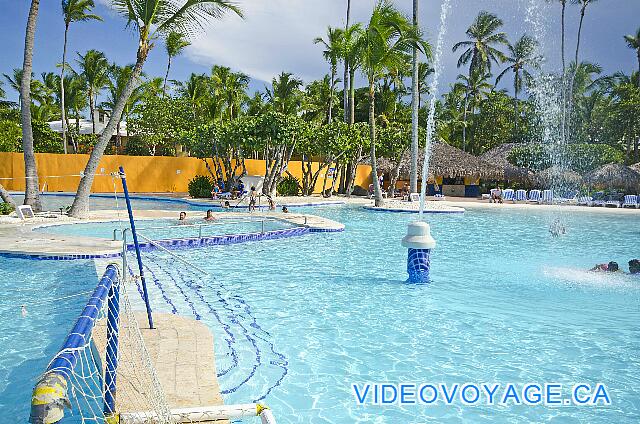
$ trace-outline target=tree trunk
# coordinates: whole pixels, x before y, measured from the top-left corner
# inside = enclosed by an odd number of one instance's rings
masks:
[[[166,90],[168,78],[170,72],[171,62],[171,56],[168,56],[168,63],[166,72],[164,80],[163,89],[163,99],[166,95]]]
[[[335,84],[336,74],[336,68],[335,66],[331,66],[331,80],[329,104],[328,107],[327,122],[329,125],[332,121],[333,105],[333,100]]]
[[[377,169],[376,147],[375,145],[376,141],[375,106],[375,88],[374,81],[370,79],[369,86],[369,114],[370,134],[371,148],[370,152],[371,168],[371,177],[374,188],[375,204],[376,207],[381,207],[384,203],[381,189],[378,178]]]
[[[519,89],[518,91],[519,83],[519,74],[516,70],[515,75],[514,100],[514,143],[519,139],[518,134],[519,107],[518,101]]]
[[[96,133],[95,112],[95,104],[94,100],[93,89],[89,88],[89,98],[90,116],[92,123],[92,134],[95,135]]]
[[[566,92],[566,71],[565,48],[565,26],[566,4],[566,0],[562,0],[561,23],[561,50],[562,72],[562,122],[561,135],[563,144],[566,140],[566,106],[567,101]]]
[[[349,76],[349,66],[348,62],[345,57],[344,64],[343,87],[343,96],[344,122],[349,123],[350,116],[349,103],[349,95],[348,88],[350,83]],[[351,0],[347,0],[347,11],[346,20],[345,31],[349,28],[350,20],[350,14]]]
[[[388,196],[393,199],[395,195],[397,181],[399,180],[400,170],[402,166],[402,160],[407,150],[403,150],[397,158],[396,164],[394,168],[390,179],[390,183],[388,191]],[[416,188],[416,191],[412,191],[412,193],[418,192]]]
[[[575,78],[578,71],[579,61],[578,63],[579,56],[579,52],[581,40],[581,36],[582,30],[585,14],[586,9],[586,5],[583,5],[580,16],[577,38],[574,62],[574,70],[571,76],[568,87],[569,93],[567,97],[568,104],[567,107],[567,112],[565,120],[566,129],[565,132],[565,136],[567,136],[571,133],[574,98],[574,90]]]
[[[31,79],[33,66],[32,61],[37,20],[39,9],[39,0],[32,0],[27,22],[23,62],[23,71],[20,90],[21,108],[22,142],[24,155],[25,169],[25,195],[24,204],[29,205],[36,211],[42,210],[39,194],[39,184],[34,149],[33,131],[31,121]]]
[[[349,69],[349,110],[350,108],[349,117],[349,124],[352,125],[355,123],[355,69]]]
[[[411,194],[417,192],[418,168],[419,141],[418,138],[419,134],[418,130],[419,100],[418,50],[415,46],[413,49],[412,78],[412,129],[411,152],[410,183]],[[418,6],[418,0],[413,0],[413,25],[417,28],[419,23]]]
[[[463,116],[463,126],[462,131],[463,129],[463,135],[462,150],[466,152],[466,125],[467,121],[468,99],[469,94],[467,90],[465,97]]]
[[[63,148],[64,154],[67,154],[67,126],[65,98],[64,79],[64,75],[66,63],[67,40],[68,36],[69,24],[65,24],[64,40],[62,61],[61,76],[60,84],[61,86],[61,120],[63,139]]]
[[[123,91],[122,95],[119,97],[111,114],[107,125],[100,136],[92,151],[84,171],[84,175],[81,179],[78,188],[74,201],[69,213],[72,217],[82,217],[88,213],[89,198],[94,177],[101,158],[110,140],[114,130],[119,122],[127,102],[141,74],[143,66],[149,52],[149,48],[145,43],[138,48],[137,59],[133,72]]]
[[[348,175],[347,186],[346,191],[347,197],[350,197],[353,191],[354,187],[355,179],[359,162],[362,155],[363,146],[359,144],[357,153],[354,162],[352,163],[352,167]]]
[[[12,197],[10,193],[0,184],[0,197],[5,203],[9,203],[10,204],[15,208],[17,208],[17,205],[15,201]]]

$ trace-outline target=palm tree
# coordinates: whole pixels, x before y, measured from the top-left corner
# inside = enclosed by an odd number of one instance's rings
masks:
[[[207,85],[208,77],[205,75],[192,73],[187,81],[173,81],[176,86],[178,94],[182,97],[188,99],[192,107],[192,114],[195,120],[197,113],[202,107],[207,96],[208,84]]]
[[[419,100],[420,95],[419,86],[419,60],[418,49],[414,47],[412,53],[412,128],[411,151],[410,180],[410,192],[415,193],[418,189],[418,160],[419,142],[418,138]],[[413,24],[417,31],[419,27],[419,11],[418,0],[413,0]]]
[[[458,80],[460,80],[460,87],[464,89],[465,93],[465,97],[463,115],[463,134],[466,134],[468,112],[470,111],[474,113],[477,102],[483,98],[493,87],[488,81],[491,75],[489,72],[479,69],[472,72],[471,77],[463,74],[458,75]],[[462,150],[466,152],[466,138],[464,135],[463,138]]]
[[[453,53],[460,49],[465,49],[459,58],[457,66],[460,67],[465,64],[469,63],[469,69],[468,78],[471,79],[474,72],[481,74],[491,70],[492,63],[499,63],[504,61],[505,57],[498,47],[509,45],[506,34],[498,30],[503,26],[503,21],[496,16],[483,10],[476,18],[472,25],[467,29],[466,34],[470,40],[456,43],[453,47]],[[463,151],[466,144],[466,126],[463,126]],[[465,105],[469,103],[469,93],[466,94]]]
[[[539,68],[539,59],[535,54],[538,43],[535,39],[525,34],[513,45],[508,44],[509,54],[505,58],[505,62],[509,64],[496,78],[495,87],[508,71],[512,71],[514,78],[514,137],[517,137],[518,131],[519,109],[519,95],[523,86],[523,80],[528,80],[532,78],[527,68],[530,67],[537,69]]]
[[[95,6],[94,0],[62,0],[61,4],[65,26],[63,50],[61,71],[60,80],[61,87],[60,91],[61,95],[61,122],[63,134],[63,145],[64,153],[67,154],[67,138],[65,94],[64,84],[65,80],[64,76],[66,68],[66,59],[68,34],[71,23],[76,22],[95,20],[102,21],[100,16],[90,13]]]
[[[185,39],[183,34],[173,31],[168,34],[165,41],[165,44],[168,60],[167,68],[163,86],[163,98],[166,94],[166,87],[169,74],[171,66],[172,58],[178,56],[190,43]]]
[[[349,100],[348,87],[350,86],[349,71],[349,64],[346,58],[344,51],[345,41],[343,39],[343,43],[342,56],[344,66],[343,85],[343,101],[344,119],[345,123],[349,123]],[[346,20],[343,38],[350,27],[351,0],[347,0]]]
[[[300,89],[303,84],[302,80],[297,78],[293,77],[291,73],[283,72],[276,78],[272,78],[272,89],[266,88],[266,94],[267,98],[271,104],[272,108],[277,112],[288,115],[297,113],[301,103],[302,95]]]
[[[238,114],[242,103],[246,97],[246,92],[249,82],[249,77],[245,74],[232,72],[229,67],[214,65],[212,69],[211,81],[213,84],[213,94],[218,100],[221,107],[226,106],[227,115],[230,120],[234,119]],[[222,119],[222,108],[220,112]]]
[[[88,50],[83,57],[78,53],[79,60],[77,62],[80,68],[81,74],[85,80],[87,85],[87,93],[89,102],[90,116],[92,123],[92,134],[96,134],[95,109],[96,99],[100,92],[109,82],[108,72],[109,70],[109,64],[104,54],[96,50]]]
[[[37,19],[39,10],[39,0],[32,0],[28,17],[26,30],[23,63],[20,87],[20,95],[22,138],[22,143],[24,155],[25,169],[25,195],[24,204],[29,205],[36,211],[41,211],[41,204],[39,196],[39,186],[33,141],[33,132],[31,120],[31,98],[32,62]]]
[[[72,206],[70,210],[70,215],[76,217],[86,214],[88,210],[88,200],[96,169],[114,130],[121,117],[129,98],[136,86],[146,60],[155,40],[174,31],[187,35],[191,35],[197,32],[205,22],[211,19],[220,19],[227,12],[232,12],[242,16],[240,9],[230,0],[184,0],[179,2],[172,0],[111,0],[113,8],[126,17],[128,25],[135,30],[139,38],[135,65],[130,78],[122,94],[114,106],[107,124],[94,147],[82,177]]]
[[[362,72],[367,77],[369,88],[369,119],[371,148],[370,157],[372,170],[371,174],[375,195],[375,205],[380,207],[383,203],[382,194],[377,173],[376,140],[375,91],[376,83],[388,70],[400,67],[405,61],[407,56],[414,47],[425,53],[430,53],[429,45],[422,40],[420,31],[387,0],[380,0],[375,6],[368,25],[359,41],[361,45]]]
[[[113,111],[116,107],[119,100],[123,95],[131,78],[135,65],[128,65],[121,67],[114,63],[108,69],[109,81],[107,85],[107,99],[101,103],[100,107],[105,110]],[[123,114],[126,117],[140,99],[143,91],[143,85],[136,80],[136,84],[133,89],[123,109],[123,113],[119,118],[116,124],[116,152],[122,146],[120,132]]]
[[[433,67],[427,63],[421,62],[418,67],[418,109],[420,110],[422,106],[422,96],[429,93],[429,87],[427,81],[428,77],[435,72]]]
[[[314,81],[306,86],[303,108],[304,112],[304,118],[309,121],[317,121],[323,123],[327,123],[329,105],[338,98],[331,89],[331,78],[328,74],[323,79]]]
[[[634,35],[625,35],[624,38],[629,48],[635,50],[636,52],[638,63],[637,86],[640,87],[640,26]]]
[[[345,31],[336,28],[328,27],[327,34],[327,39],[325,40],[319,37],[314,40],[314,44],[322,44],[325,49],[323,53],[324,58],[330,63],[330,89],[332,93],[330,100],[328,112],[328,123],[332,122],[333,96],[335,89],[337,73],[337,66],[341,51],[341,48],[343,44],[342,39]]]
[[[341,50],[342,58],[343,62],[348,63],[348,98],[346,110],[347,112],[347,122],[352,125],[355,119],[355,72],[360,68],[360,52],[361,44],[359,40],[363,33],[361,24],[355,24],[346,28],[343,34]]]
[[[576,49],[575,54],[574,63],[579,63],[579,54],[581,39],[582,30],[587,7],[591,4],[595,3],[598,0],[571,0],[575,4],[580,4],[581,6],[579,25],[578,29],[577,38]]]

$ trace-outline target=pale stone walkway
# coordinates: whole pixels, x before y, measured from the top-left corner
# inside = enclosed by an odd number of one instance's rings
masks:
[[[159,382],[165,394],[170,409],[222,405],[223,401],[217,379],[214,352],[214,340],[211,331],[202,322],[172,314],[160,313],[153,313],[155,330],[145,329],[146,318],[145,312],[135,312],[151,362],[156,371]],[[129,413],[140,412],[135,401],[141,397],[137,392],[148,388],[135,387],[130,383],[137,380],[138,363],[125,362],[139,360],[141,352],[133,351],[134,347],[125,340],[120,345],[117,385],[116,408],[119,413]],[[105,320],[100,320],[94,328],[94,341],[103,361],[106,350],[106,335]]]

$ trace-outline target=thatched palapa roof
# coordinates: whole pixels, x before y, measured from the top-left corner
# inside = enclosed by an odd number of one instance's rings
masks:
[[[486,162],[502,169],[504,173],[504,177],[506,180],[527,181],[533,177],[533,173],[526,168],[517,167],[511,164],[508,160],[508,156],[515,147],[522,146],[522,144],[516,143],[505,143],[495,147],[481,155],[480,158]]]
[[[635,164],[634,164],[630,166],[631,169],[639,173],[640,173],[640,162]]]
[[[429,164],[429,176],[440,176],[448,178],[463,177],[470,177],[488,179],[500,179],[504,178],[504,171],[498,167],[488,163],[475,156],[442,142],[433,142]],[[407,178],[410,173],[410,154],[408,151],[402,159],[400,170],[400,175]],[[391,172],[394,170],[396,163],[385,158],[378,159],[378,168],[386,172]],[[419,151],[418,169],[422,170],[424,159],[424,148]]]
[[[582,181],[582,177],[574,171],[562,168],[558,166],[554,166],[535,174],[534,180],[539,184],[543,186],[550,186],[556,184],[574,186],[578,186]]]
[[[619,164],[607,164],[587,174],[584,178],[588,183],[596,185],[601,185],[612,188],[617,188],[630,189],[634,190],[640,188],[640,173],[637,172],[629,167]]]

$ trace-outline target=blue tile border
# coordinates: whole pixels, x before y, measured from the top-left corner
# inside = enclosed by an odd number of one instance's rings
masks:
[[[198,248],[208,246],[238,244],[247,242],[280,239],[305,235],[310,233],[331,232],[341,232],[345,229],[326,229],[303,227],[293,227],[284,229],[269,231],[262,233],[252,233],[212,236],[197,238],[155,240],[156,243],[165,248],[170,250],[181,249]],[[32,255],[24,253],[0,252],[0,257],[14,258],[36,260],[59,260],[63,261],[114,258],[121,257],[121,253],[103,254],[78,254],[58,255],[36,254]],[[143,250],[152,251],[158,248],[149,242],[144,242],[139,244]],[[128,244],[126,248],[130,251],[134,250],[133,244]]]
[[[408,213],[412,214],[415,213],[419,213],[419,210],[403,210],[388,208],[382,208],[370,206],[363,206],[364,209],[377,212],[381,212],[404,213]],[[466,213],[464,209],[460,210],[425,210],[424,213],[427,214],[461,214]]]
[[[24,259],[35,260],[44,260],[49,261],[54,260],[59,261],[82,260],[96,259],[115,258],[121,257],[121,253],[105,254],[76,254],[58,255],[36,254],[32,255],[30,254],[22,253],[0,252],[0,257]]]

